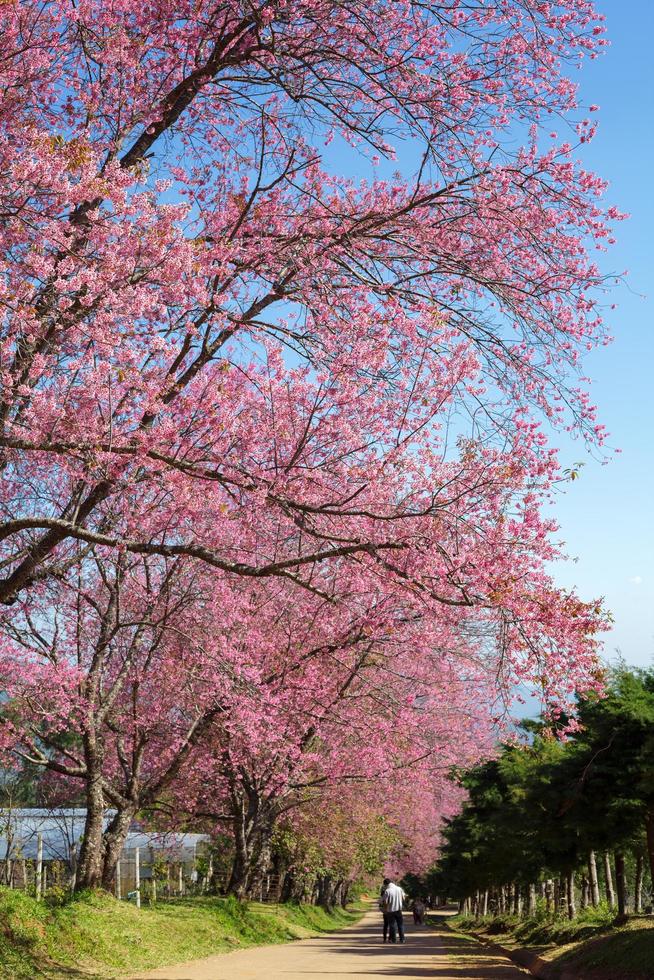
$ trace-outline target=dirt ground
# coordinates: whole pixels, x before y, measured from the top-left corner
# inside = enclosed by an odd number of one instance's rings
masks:
[[[259,947],[229,953],[136,975],[132,980],[278,980],[282,978],[301,980],[327,980],[331,978],[362,977],[368,980],[411,980],[415,978],[438,978],[442,980],[521,980],[528,974],[503,957],[469,939],[452,934],[442,925],[436,929],[413,926],[410,915],[405,916],[407,938],[404,945],[382,944],[380,914],[371,910],[355,925],[338,933],[282,945]]]

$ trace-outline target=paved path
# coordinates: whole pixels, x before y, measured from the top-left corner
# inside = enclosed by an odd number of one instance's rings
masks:
[[[369,980],[413,980],[417,978],[438,978],[442,980],[525,980],[526,974],[508,960],[471,940],[454,935],[441,925],[437,930],[407,924],[407,942],[403,945],[382,944],[379,912],[369,912],[355,925],[338,933],[283,945],[260,947],[213,956],[206,959],[140,974],[132,980],[257,980],[330,980],[359,977]]]

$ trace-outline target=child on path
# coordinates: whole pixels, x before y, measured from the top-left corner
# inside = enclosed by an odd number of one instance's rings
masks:
[[[412,908],[414,924],[419,925],[424,924],[424,917],[426,908],[426,904],[424,900],[419,897],[412,902]]]

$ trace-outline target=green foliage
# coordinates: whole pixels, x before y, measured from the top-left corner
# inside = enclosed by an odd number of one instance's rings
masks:
[[[57,980],[70,975],[70,967],[80,967],[105,980],[123,973],[209,955],[224,950],[266,943],[278,943],[339,928],[357,918],[361,911],[327,910],[311,906],[240,903],[235,899],[201,898],[162,903],[139,910],[129,903],[117,901],[105,893],[84,893],[53,907],[40,903],[18,891],[0,888],[0,978],[6,980],[31,980],[36,976]]]
[[[421,876],[416,875],[412,873],[408,873],[400,881],[401,886],[409,897],[412,899],[426,896],[429,892],[425,879]]]
[[[654,867],[654,670],[629,670],[620,665],[610,676],[606,697],[581,700],[577,706],[581,729],[561,738],[542,721],[525,723],[527,741],[505,745],[496,759],[490,760],[460,777],[470,796],[462,812],[450,822],[445,832],[446,842],[439,861],[428,878],[429,891],[463,899],[476,891],[516,882],[522,885],[574,871],[585,873],[589,851],[617,850],[627,854],[627,873],[632,878],[636,854],[648,856],[650,866]],[[567,720],[562,718],[558,727],[561,733]]]
[[[523,918],[513,915],[490,916],[479,918],[471,916],[456,916],[452,921],[454,927],[459,930],[479,934],[509,937],[519,945],[530,946],[565,945],[583,940],[612,929],[616,914],[605,903],[597,908],[590,908],[583,911],[572,921],[560,915],[550,919],[540,915]]]
[[[52,908],[64,907],[71,899],[71,889],[60,885],[56,885],[48,888],[44,898],[44,902],[47,907]]]

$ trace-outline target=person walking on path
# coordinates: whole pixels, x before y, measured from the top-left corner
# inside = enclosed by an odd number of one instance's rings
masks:
[[[398,934],[400,943],[405,943],[404,928],[402,910],[406,896],[402,888],[390,880],[383,893],[389,921],[390,943],[396,943],[396,933]]]
[[[378,904],[383,916],[383,942],[386,943],[389,937],[389,928],[390,924],[386,898],[385,897],[385,891],[391,880],[385,877],[381,890]]]

